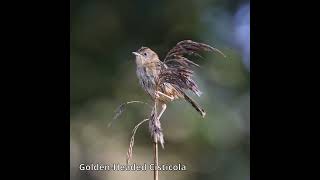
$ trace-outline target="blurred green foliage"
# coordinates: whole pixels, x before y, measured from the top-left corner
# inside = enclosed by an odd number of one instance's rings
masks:
[[[193,0],[161,1],[140,0],[136,1],[124,0],[113,1],[93,0],[71,0],[70,26],[71,44],[70,66],[71,64],[70,85],[71,132],[70,136],[71,160],[71,179],[152,179],[152,172],[111,172],[79,171],[79,163],[98,163],[102,164],[117,163],[124,164],[132,128],[138,123],[149,115],[150,109],[143,105],[129,105],[123,115],[109,129],[107,125],[114,115],[114,111],[121,103],[132,100],[152,102],[140,87],[135,72],[135,63],[131,52],[143,46],[149,47],[157,52],[161,57],[179,41],[186,39],[207,43],[226,53],[227,59],[215,54],[202,54],[205,59],[192,58],[202,66],[196,72],[196,79],[203,94],[200,98],[194,97],[207,110],[207,116],[203,121],[196,111],[188,104],[182,101],[177,101],[170,104],[162,118],[162,125],[166,142],[165,149],[159,152],[160,163],[166,163],[170,164],[183,163],[187,165],[188,171],[174,172],[160,172],[160,179],[217,179],[221,180],[250,179],[250,159],[249,155],[250,135],[250,71],[248,67],[248,59],[243,53],[244,45],[237,41],[237,13],[242,6],[248,5],[249,1],[245,0],[209,0],[197,1]],[[152,145],[146,123],[137,130],[132,162],[139,163],[152,162]]]

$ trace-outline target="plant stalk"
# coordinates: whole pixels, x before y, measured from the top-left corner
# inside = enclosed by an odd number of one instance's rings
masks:
[[[153,143],[154,151],[154,180],[158,180],[158,175],[159,177],[158,170],[158,144],[155,140]]]

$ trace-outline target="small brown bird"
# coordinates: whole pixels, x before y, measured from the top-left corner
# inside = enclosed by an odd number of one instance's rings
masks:
[[[200,66],[183,56],[188,55],[194,55],[201,56],[197,53],[200,51],[208,51],[217,52],[225,56],[222,52],[217,49],[205,44],[196,42],[189,40],[185,40],[176,44],[167,54],[163,61],[161,61],[156,53],[148,47],[142,47],[136,52],[134,52],[137,68],[136,72],[141,86],[151,97],[153,100],[157,100],[157,106],[162,108],[157,118],[159,119],[166,109],[166,103],[179,99],[184,99],[188,102],[200,113],[202,117],[205,117],[206,113],[203,108],[184,92],[190,90],[200,97],[201,92],[192,78],[193,72],[191,69],[192,66]]]

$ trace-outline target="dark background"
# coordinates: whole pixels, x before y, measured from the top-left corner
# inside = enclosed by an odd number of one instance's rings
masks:
[[[110,128],[106,127],[114,115],[114,110],[122,103],[127,101],[136,100],[151,102],[149,98],[140,87],[135,72],[135,63],[131,52],[136,50],[142,46],[147,46],[153,49],[163,58],[166,52],[179,41],[186,39],[207,43],[226,53],[227,59],[216,54],[202,54],[205,59],[193,58],[202,67],[197,69],[195,77],[203,94],[200,98],[194,97],[204,108],[208,112],[206,117],[203,121],[199,115],[189,104],[179,101],[169,104],[167,110],[162,118],[162,125],[166,142],[164,150],[160,149],[159,156],[160,163],[174,164],[182,163],[187,165],[187,171],[175,172],[160,172],[160,179],[218,179],[222,180],[245,179],[250,179],[250,159],[249,155],[250,121],[250,12],[249,1],[233,1],[213,0],[195,1],[189,0],[181,1],[127,1],[71,0],[70,7],[70,103],[70,163],[70,179],[152,179],[152,172],[111,172],[79,171],[79,164],[84,163],[98,163],[102,164],[119,163],[124,164],[132,130],[136,123],[149,116],[149,109],[141,104],[129,105],[123,115]],[[140,164],[152,162],[152,145],[146,123],[137,130],[132,162]]]

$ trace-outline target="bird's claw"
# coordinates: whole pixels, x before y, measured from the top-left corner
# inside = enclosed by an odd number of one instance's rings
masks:
[[[160,98],[160,94],[159,96],[158,91],[155,92],[155,97],[158,98]]]

